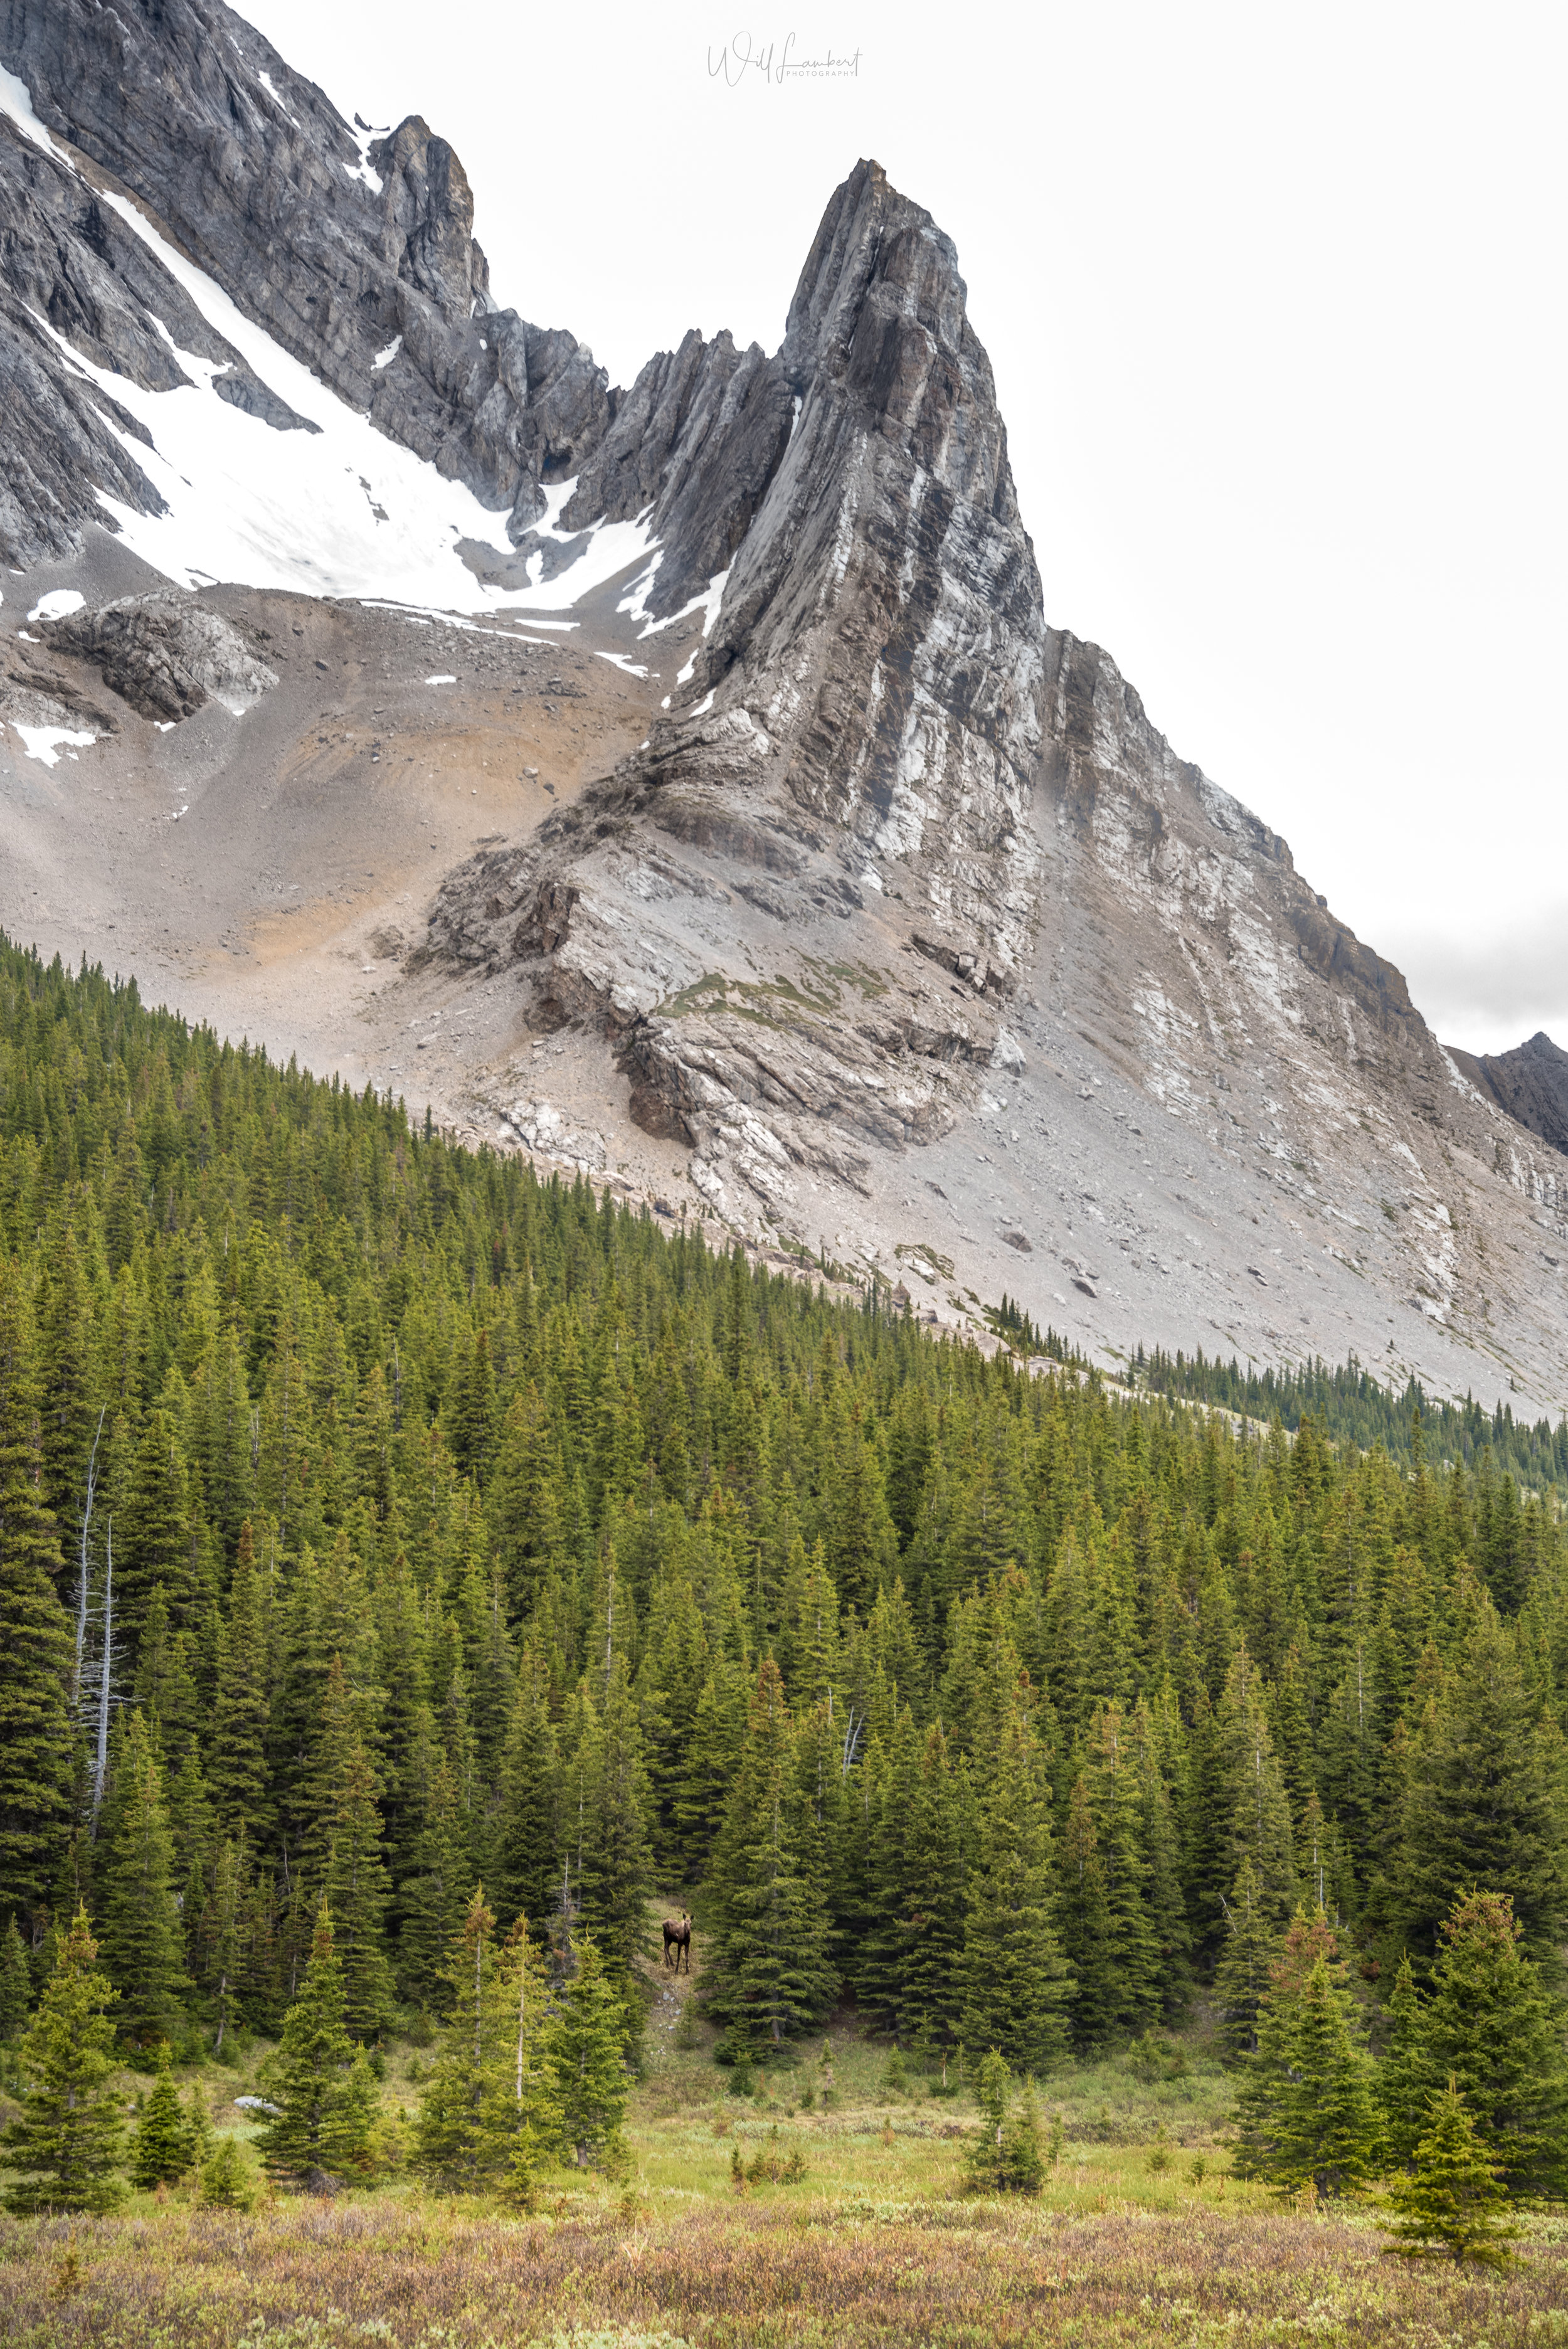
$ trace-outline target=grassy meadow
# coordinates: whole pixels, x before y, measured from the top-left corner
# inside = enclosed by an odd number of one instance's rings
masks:
[[[961,2169],[976,2108],[956,2078],[927,2077],[841,2015],[789,2066],[757,2075],[754,2095],[737,2094],[690,2000],[700,1978],[700,1935],[692,1981],[651,1963],[644,2072],[628,2116],[629,2172],[618,2180],[549,2171],[531,2217],[477,2199],[436,2199],[406,2175],[329,2199],[263,2196],[251,2214],[201,2209],[192,2187],[132,2196],[112,2219],[0,2221],[0,2340],[29,2349],[69,2344],[187,2349],[860,2349],[860,2344],[1153,2344],[1246,2349],[1253,2343],[1400,2343],[1425,2349],[1568,2342],[1568,2226],[1535,2218],[1507,2275],[1387,2260],[1375,2210],[1290,2209],[1228,2174],[1232,2084],[1197,2028],[1052,2075],[1039,2093],[1042,2135],[1060,2147],[1037,2199],[987,2200],[965,2193]],[[256,2126],[232,2100],[256,2090],[265,2044],[252,2042],[229,2067],[207,2061],[201,2081],[215,2127],[245,2141]],[[401,2044],[388,2051],[382,2095],[392,2151],[415,2106],[429,2052]],[[797,2151],[806,2172],[796,2183],[772,2182]],[[128,2073],[128,2097],[150,2082]]]

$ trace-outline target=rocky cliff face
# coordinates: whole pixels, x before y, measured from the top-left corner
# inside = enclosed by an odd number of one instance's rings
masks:
[[[1396,970],[1336,920],[1274,832],[1171,750],[1106,653],[1047,625],[991,378],[950,240],[870,161],[859,164],[829,202],[774,354],[692,334],[614,391],[582,345],[496,306],[460,163],[418,117],[381,134],[352,128],[220,0],[101,7],[89,0],[0,0],[0,61],[46,130],[23,138],[0,113],[0,369],[14,420],[0,447],[0,553],[19,565],[71,554],[108,495],[145,514],[160,495],[135,459],[148,437],[112,388],[170,388],[200,365],[216,393],[279,434],[316,430],[225,337],[258,326],[384,434],[476,492],[529,557],[538,595],[599,523],[637,523],[644,552],[592,606],[646,714],[583,737],[571,791],[542,822],[494,837],[438,886],[410,984],[503,995],[536,1035],[567,1029],[604,1063],[602,1087],[710,1212],[753,1235],[841,1240],[887,1269],[921,1261],[957,1310],[1006,1283],[1039,1320],[1091,1309],[1097,1344],[1223,1342],[1251,1352],[1392,1349],[1449,1384],[1483,1359],[1549,1392],[1562,1355],[1563,1057],[1546,1042],[1473,1066],[1436,1043]],[[9,647],[0,693],[15,723],[120,722],[91,676],[144,716],[271,693],[258,649],[142,593]],[[501,1134],[608,1166],[617,1138],[593,1132],[576,1107],[530,1102]],[[174,274],[183,254],[240,306],[202,313]],[[128,227],[127,190],[168,242],[152,248]]]
[[[381,136],[355,129],[222,0],[175,0],[109,10],[87,0],[0,0],[0,65],[23,83],[46,129],[153,213],[175,243],[280,344],[385,430],[525,530],[543,509],[541,484],[570,477],[607,430],[613,410],[605,374],[569,333],[542,330],[492,302],[486,259],[472,235],[472,193],[456,154],[416,116]],[[160,319],[178,347],[220,360],[235,357],[191,316],[192,305],[119,222],[57,165],[43,163],[0,116],[0,181],[11,232],[0,320],[0,377],[26,400],[27,459],[10,459],[12,511],[1,518],[13,562],[67,552],[94,513],[97,485],[146,512],[156,492],[130,471],[36,321],[46,317],[70,344],[141,382],[177,380],[177,364],[152,322]],[[250,398],[240,368],[226,397]],[[299,419],[269,413],[280,429]]]
[[[1027,813],[1040,777],[1046,634],[1033,554],[1018,515],[988,364],[969,326],[953,245],[872,164],[861,163],[832,200],[796,291],[782,349],[766,365],[692,349],[644,382],[657,441],[628,502],[656,484],[700,570],[722,554],[727,575],[716,625],[685,671],[684,709],[658,721],[645,749],[528,845],[487,856],[447,884],[431,926],[431,951],[461,964],[525,966],[547,1015],[600,1020],[634,1077],[634,1114],[689,1142],[714,1203],[736,1182],[788,1218],[799,1168],[863,1180],[865,1146],[923,1141],[952,1124],[973,1071],[992,1062],[1037,920],[1037,858]],[[619,437],[634,395],[600,454],[607,475],[631,460]]]
[[[1547,1143],[1556,1152],[1568,1154],[1568,1055],[1543,1032],[1538,1032],[1522,1045],[1502,1054],[1474,1057],[1455,1050],[1450,1056],[1464,1074],[1513,1120]]]

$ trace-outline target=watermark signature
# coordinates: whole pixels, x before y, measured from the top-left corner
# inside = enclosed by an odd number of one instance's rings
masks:
[[[763,42],[745,31],[736,33],[717,51],[710,46],[707,53],[709,79],[722,78],[729,88],[740,88],[751,76],[758,76],[765,86],[781,87],[789,82],[859,78],[863,54],[859,48],[840,55],[830,47],[824,56],[808,57],[797,54],[797,36],[792,31],[780,42]]]

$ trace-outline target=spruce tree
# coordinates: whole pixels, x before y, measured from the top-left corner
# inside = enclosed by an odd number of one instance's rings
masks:
[[[1017,2071],[1042,2072],[1066,2049],[1065,2013],[1074,1983],[1053,1922],[1053,1849],[1044,1760],[1025,1719],[1015,1706],[1004,1725],[989,1784],[980,1800],[965,1938],[962,2040],[972,2059],[995,2047]]]
[[[1382,2118],[1374,2094],[1374,2069],[1361,2040],[1343,1965],[1332,1956],[1332,1937],[1320,1923],[1315,1932],[1299,1914],[1259,2015],[1257,2052],[1247,2060],[1238,2099],[1237,2174],[1270,2184],[1283,2193],[1294,2193],[1309,2183],[1325,2198],[1356,2193],[1376,2174],[1383,2138]],[[1311,1961],[1304,1977],[1298,1967],[1308,1957]]]
[[[21,2042],[22,2111],[3,2133],[6,2166],[17,2176],[6,2197],[6,2207],[17,2213],[112,2210],[124,2191],[117,2174],[124,2146],[110,2054],[116,2031],[108,2011],[117,1993],[96,1967],[98,1951],[83,1908],[60,1942],[54,1969],[31,2025]]]
[[[964,1826],[965,1790],[951,1764],[943,1724],[935,1723],[927,1733],[903,1845],[903,1878],[897,1920],[901,1947],[898,2027],[903,2043],[922,2048],[955,2039],[962,1982],[966,1882]]]
[[[368,2158],[376,2100],[374,2081],[345,2023],[346,1995],[342,1969],[335,1950],[331,1914],[324,1900],[317,1912],[310,1956],[299,1994],[285,2014],[279,2047],[264,2074],[269,2095],[280,2110],[258,2136],[257,2144],[269,2174],[290,2184],[343,2177],[364,2168]]]
[[[1227,1938],[1215,1975],[1214,1992],[1222,2047],[1228,2062],[1237,2063],[1257,2051],[1259,2015],[1270,1988],[1271,1970],[1280,1955],[1280,1937],[1268,1926],[1260,1897],[1256,1872],[1250,1855],[1243,1860],[1226,1909]]]
[[[897,1566],[897,1535],[888,1510],[881,1463],[861,1425],[859,1413],[841,1406],[832,1430],[820,1529],[828,1572],[843,1605],[869,1613],[882,1581],[891,1583]]]
[[[1039,2144],[1038,2116],[1031,2090],[1016,2106],[1013,2103],[1011,2076],[1005,2057],[992,2049],[980,2064],[976,2093],[981,2111],[981,2125],[965,2161],[965,2182],[977,2190],[992,2193],[1009,2192],[1038,2193],[1044,2181],[1044,2163]]]
[[[1506,1895],[1472,1891],[1460,1899],[1444,1921],[1430,1995],[1423,2000],[1405,1971],[1390,2002],[1394,2023],[1389,2056],[1392,2149],[1398,2159],[1409,2163],[1431,2099],[1450,2081],[1511,2192],[1560,2195],[1568,2190],[1568,2060],[1563,2004],[1542,1987],[1538,1968],[1523,1953],[1523,1935]]]
[[[1161,1954],[1148,1903],[1151,1869],[1145,1842],[1135,1739],[1120,1704],[1112,1702],[1097,1710],[1088,1741],[1085,1783],[1104,1894],[1109,1981],[1100,1999],[1104,2028],[1114,2033],[1129,2033],[1148,2024],[1160,2007]],[[1081,1969],[1064,1935],[1064,1948],[1081,1977]]]
[[[626,2013],[591,1938],[572,1942],[573,1971],[546,2025],[543,2044],[545,2079],[562,2144],[578,2166],[616,2169],[622,2158],[620,2134],[630,2087],[624,2054],[627,2028]]]
[[[1085,2047],[1099,2044],[1114,2028],[1119,1999],[1109,1896],[1087,1781],[1081,1772],[1072,1785],[1060,1846],[1057,1916],[1063,1956],[1072,1970],[1074,1983],[1071,2009],[1074,2040]]]
[[[503,1950],[495,1943],[495,1920],[479,1888],[447,1956],[450,1997],[448,2018],[422,2097],[416,2127],[415,2166],[428,2182],[446,2191],[477,2191],[509,2181],[514,2193],[530,2174],[542,2144],[553,2140],[540,2075],[546,2014],[543,1973],[523,1933]]]
[[[633,1961],[647,1940],[646,1896],[652,1872],[647,1827],[651,1801],[635,1704],[623,1655],[615,1655],[603,1689],[586,1773],[587,1819],[579,1893],[583,1928],[592,1933],[618,1989],[624,1994]]]
[[[1509,2197],[1501,2180],[1501,2167],[1491,2158],[1464,2099],[1452,2083],[1429,2099],[1426,2127],[1412,2147],[1412,2174],[1396,2182],[1387,2199],[1398,2216],[1392,2230],[1398,2241],[1390,2250],[1406,2258],[1447,2257],[1456,2261],[1501,2268],[1510,2262],[1509,2244],[1522,2230],[1507,2221]]]
[[[265,1746],[268,1715],[267,1611],[263,1579],[256,1562],[252,1522],[246,1517],[240,1530],[226,1619],[222,1630],[209,1775],[215,1807],[222,1826],[231,1834],[243,1830],[254,1848],[269,1825]]]
[[[1382,2142],[1382,2124],[1375,2095],[1375,2072],[1357,2029],[1354,2001],[1320,1956],[1301,1991],[1292,2020],[1291,2054],[1295,2092],[1287,2105],[1274,2182],[1285,2189],[1311,2180],[1321,2197],[1337,2197],[1361,2190],[1377,2171]]]
[[[15,2045],[24,2031],[32,2002],[32,1986],[26,1948],[13,1915],[0,1941],[0,2045]]]
[[[1402,1956],[1393,1987],[1385,2002],[1386,2044],[1379,2073],[1379,2094],[1385,2116],[1389,2153],[1394,2161],[1408,2162],[1413,2156],[1414,2146],[1428,2126],[1434,2077],[1426,2047],[1424,2004],[1407,1953]]]
[[[355,1735],[333,1789],[333,1806],[329,1816],[332,1840],[325,1875],[325,1897],[333,1913],[335,1946],[344,1982],[346,2024],[353,2036],[366,2041],[377,2037],[389,2017],[393,1996],[392,1975],[385,1951],[384,1923],[388,1888],[381,1854],[382,1828],[377,1799],[380,1785],[362,1737]]]
[[[500,1954],[496,2011],[498,2040],[504,2054],[507,2091],[511,2102],[513,2132],[507,2170],[500,2190],[516,2208],[532,2208],[536,2168],[542,2153],[561,2142],[561,2115],[553,2098],[552,2075],[544,2057],[549,2014],[544,1972],[529,1933],[527,1918],[517,1918]]]
[[[831,2001],[837,1980],[829,1954],[830,1920],[810,1811],[797,1773],[794,1733],[778,1667],[769,1657],[760,1668],[750,1707],[748,1732],[714,1854],[710,1878],[712,1912],[706,2002],[741,2043],[777,2045],[823,2014]]]
[[[132,2135],[129,2168],[134,2185],[147,2189],[163,2182],[175,2182],[191,2168],[196,2147],[190,2120],[182,2106],[170,2072],[168,2044],[160,2048],[157,2075]]]
[[[1205,1803],[1217,1830],[1210,1930],[1222,1922],[1222,1893],[1235,1878],[1244,1857],[1253,1861],[1259,1902],[1268,1920],[1282,1930],[1291,1916],[1296,1895],[1294,1840],[1288,1798],[1274,1746],[1258,1672],[1243,1642],[1233,1658],[1213,1718],[1212,1768],[1215,1775]]]
[[[216,1856],[197,1922],[196,1941],[199,1953],[197,1975],[217,2024],[212,2054],[221,2056],[225,2036],[242,1999],[247,1971],[245,1937],[252,1891],[248,1854],[242,1834],[238,1841],[225,1837]]]
[[[116,1568],[121,1596],[121,1622],[131,1645],[139,1644],[154,1590],[162,1588],[175,1629],[186,1624],[194,1598],[191,1571],[191,1531],[186,1464],[175,1425],[167,1412],[155,1410],[149,1413],[115,1512]]]
[[[237,2140],[230,2136],[220,2137],[200,2169],[200,2199],[202,2207],[249,2211],[254,2205],[256,2195],[254,2174]]]
[[[456,1777],[445,1748],[440,1744],[429,1707],[422,1707],[408,1777],[408,1814],[414,1827],[407,1874],[398,1887],[397,1899],[401,1919],[398,1939],[398,1969],[405,1994],[440,2011],[446,2001],[450,1949],[471,1897],[472,1872],[462,1826]]]
[[[1527,1673],[1517,1630],[1501,1622],[1484,1595],[1447,1702],[1437,1713],[1429,1745],[1411,1787],[1405,1821],[1405,1848],[1398,1900],[1400,1929],[1419,1973],[1437,1957],[1442,1921],[1459,1898],[1471,1888],[1508,1896],[1523,1935],[1526,1956],[1555,1974],[1568,1915],[1568,1818],[1557,1791],[1553,1745]]]
[[[103,1861],[102,1948],[105,1965],[119,1993],[119,2029],[127,2044],[139,2046],[176,2035],[183,2025],[183,1997],[192,1988],[183,1964],[183,1933],[173,1884],[174,1855],[163,1797],[161,1775],[146,1725],[139,1712],[133,1713],[118,1747],[107,1848]]]
[[[65,1695],[73,1653],[71,1630],[56,1588],[62,1567],[56,1520],[41,1500],[41,1438],[31,1318],[21,1268],[0,1260],[0,1883],[6,1898],[30,1910],[46,1896],[66,1843],[73,1756]]]

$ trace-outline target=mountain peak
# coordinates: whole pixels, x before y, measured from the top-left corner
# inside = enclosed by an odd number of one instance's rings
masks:
[[[1460,1392],[1501,1359],[1544,1401],[1560,1387],[1563,1309],[1540,1237],[1563,1224],[1568,1060],[1546,1037],[1480,1062],[1437,1045],[1396,968],[1335,917],[1274,829],[1172,750],[1108,652],[1047,623],[993,382],[951,238],[869,158],[829,195],[774,352],[690,330],[617,391],[573,334],[497,305],[460,159],[423,117],[355,129],[221,0],[113,13],[88,0],[4,0],[0,125],[0,367],[11,421],[0,479],[0,554],[38,575],[35,619],[0,649],[0,748],[53,780],[16,803],[0,919],[42,925],[71,957],[108,932],[211,1016],[382,1087],[411,1081],[410,1027],[433,1022],[421,1081],[474,1138],[607,1171],[796,1260],[805,1249],[928,1288],[925,1309],[973,1328],[1002,1292],[1109,1360],[1143,1342],[1273,1359],[1346,1350]],[[533,1090],[559,1047],[572,1086]]]

